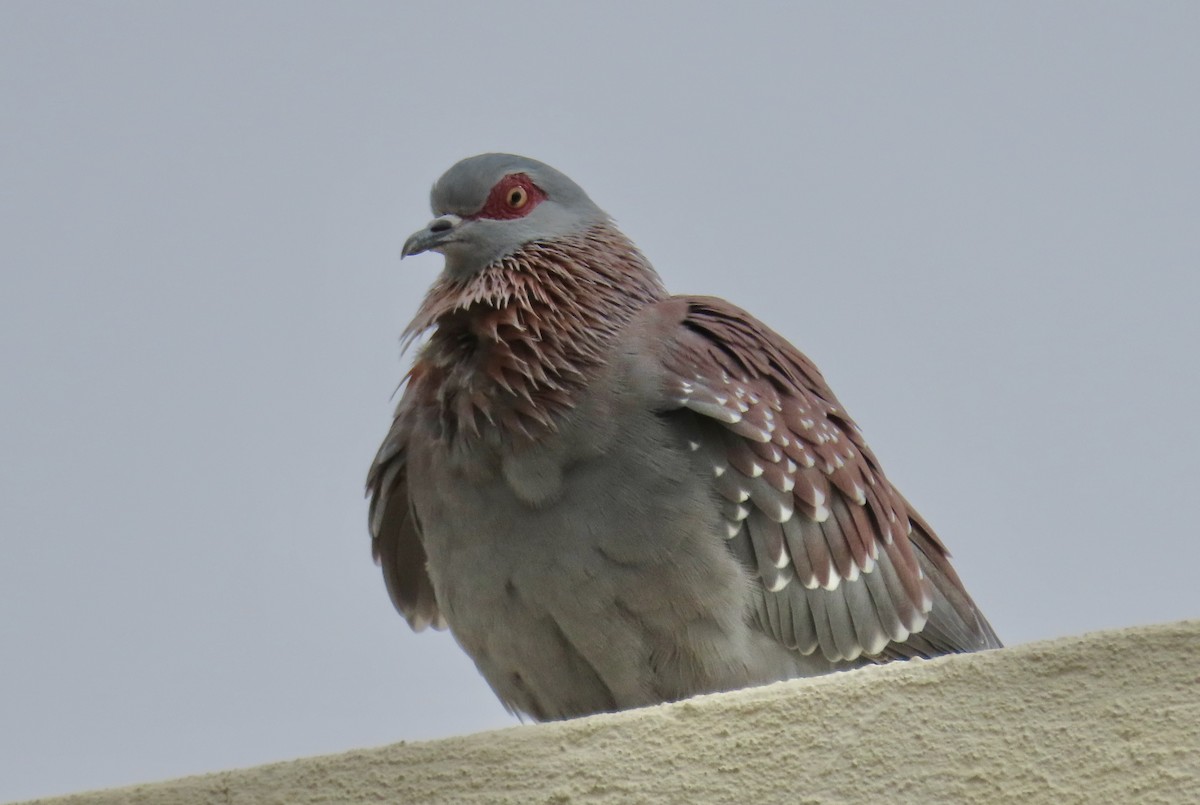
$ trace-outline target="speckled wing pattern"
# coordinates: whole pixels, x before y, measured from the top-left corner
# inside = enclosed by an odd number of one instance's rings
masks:
[[[677,337],[665,352],[667,406],[694,420],[688,447],[707,459],[721,503],[728,546],[761,581],[761,599],[756,602],[759,626],[791,649],[807,654],[819,649],[832,662],[933,655],[1000,645],[949,565],[945,548],[884,476],[878,461],[813,364],[785,340],[745,312],[717,298],[679,297],[688,304]]]

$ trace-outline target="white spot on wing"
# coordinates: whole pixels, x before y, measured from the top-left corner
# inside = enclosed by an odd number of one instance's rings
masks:
[[[742,417],[741,413],[721,406],[714,403],[701,400],[690,399],[685,402],[686,407],[697,413],[728,424],[735,424],[741,421]]]
[[[767,588],[771,592],[778,592],[785,588],[791,579],[791,575],[781,575],[777,576]]]

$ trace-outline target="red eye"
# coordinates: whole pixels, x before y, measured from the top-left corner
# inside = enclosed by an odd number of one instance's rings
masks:
[[[546,198],[546,194],[524,173],[506,175],[491,190],[487,200],[480,211],[468,218],[481,218],[497,220],[506,220],[524,217]]]

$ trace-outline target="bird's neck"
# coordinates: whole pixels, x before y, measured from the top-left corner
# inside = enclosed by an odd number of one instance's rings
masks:
[[[531,243],[467,279],[441,278],[431,289],[405,336],[411,337],[429,328],[435,328],[416,365],[413,378],[424,380],[426,393],[438,399],[446,432],[454,434],[477,432],[488,422],[530,436],[554,427],[558,416],[573,407],[579,394],[605,363],[608,348],[638,310],[668,295],[657,274],[635,246],[615,228],[605,225],[571,237]]]

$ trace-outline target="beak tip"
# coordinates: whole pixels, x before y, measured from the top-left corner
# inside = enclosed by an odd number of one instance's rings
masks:
[[[418,249],[415,237],[410,237],[403,245],[400,251],[400,259],[402,260],[407,257],[411,256],[421,251],[421,249]]]

